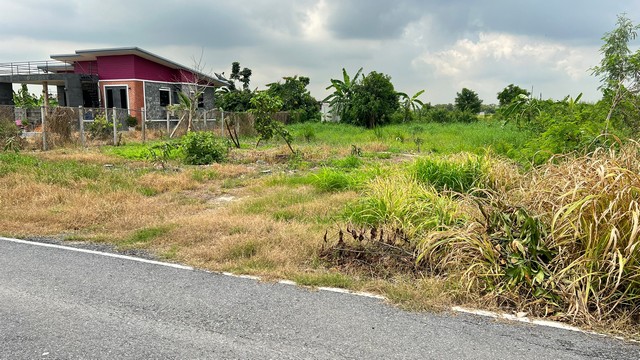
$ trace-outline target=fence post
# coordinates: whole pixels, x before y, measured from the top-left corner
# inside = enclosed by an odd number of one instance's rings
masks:
[[[235,133],[238,134],[240,133],[240,118],[241,117],[237,116],[235,118]]]
[[[82,106],[79,106],[78,109],[79,109],[78,113],[79,119],[79,128],[81,140],[81,145],[82,143],[83,148],[86,147],[86,141],[84,129],[84,110]]]
[[[113,145],[116,146],[117,146],[117,135],[118,137],[117,130],[117,120],[116,107],[113,107],[112,111],[113,111],[112,115],[113,129]]]
[[[142,121],[141,125],[142,139],[143,143],[146,143],[146,114],[144,106],[142,109],[141,107],[141,115]]]
[[[170,114],[168,110],[166,112],[166,122],[167,138],[169,138],[170,134]]]
[[[41,108],[42,133],[43,148],[43,152],[44,151],[48,150],[47,142],[46,129],[46,109],[43,105]]]
[[[221,113],[221,136],[224,137],[225,137],[224,128],[225,121],[224,118],[224,111],[221,107],[220,109]]]
[[[207,114],[208,110],[204,110],[203,121],[204,123],[203,128],[204,126],[203,130],[206,131],[207,129]]]

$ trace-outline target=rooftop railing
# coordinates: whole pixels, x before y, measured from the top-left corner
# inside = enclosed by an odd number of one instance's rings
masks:
[[[32,75],[58,73],[74,73],[74,65],[59,61],[52,60],[48,61],[34,61],[20,62],[0,63],[0,75]],[[91,69],[79,69],[77,72],[85,74],[94,74],[96,72]]]

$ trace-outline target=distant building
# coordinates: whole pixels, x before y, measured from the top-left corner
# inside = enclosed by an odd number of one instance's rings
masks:
[[[140,109],[144,109],[145,118],[150,119],[163,118],[168,105],[178,103],[178,92],[190,93],[196,85],[205,92],[198,100],[198,106],[205,109],[213,109],[215,88],[228,85],[228,81],[217,74],[212,77],[136,47],[78,50],[73,54],[51,55],[51,61],[12,63],[0,64],[0,105],[13,105],[13,83],[39,84],[45,86],[53,85],[57,87],[59,106],[117,108],[130,109],[130,114],[141,119]]]

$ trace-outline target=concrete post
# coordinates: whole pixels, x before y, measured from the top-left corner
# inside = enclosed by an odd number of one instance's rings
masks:
[[[221,136],[224,137],[225,137],[224,128],[225,121],[224,118],[224,111],[221,107],[220,109],[221,113]]]
[[[146,143],[146,114],[144,106],[142,109],[141,107],[141,115],[142,121],[141,125],[142,139],[143,143]]]
[[[113,111],[112,115],[113,129],[113,145],[115,146],[119,145],[117,143],[117,138],[118,134],[117,129],[117,113],[116,115],[117,108],[115,107],[111,110]]]
[[[167,137],[169,137],[170,133],[170,114],[168,110],[166,112],[166,123]]]
[[[81,143],[83,148],[86,147],[86,139],[84,129],[84,110],[82,106],[78,106],[79,126],[79,130],[81,139]]]
[[[46,107],[42,106],[44,107],[41,107],[41,113],[42,131],[43,151],[44,151],[48,150],[47,141],[46,121]]]
[[[43,85],[42,95],[43,93],[43,103],[45,111],[45,113],[49,114],[48,113],[49,107],[48,86],[48,82],[44,81],[42,87]]]

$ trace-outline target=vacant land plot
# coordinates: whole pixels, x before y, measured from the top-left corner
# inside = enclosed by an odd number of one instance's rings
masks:
[[[226,163],[200,166],[181,166],[174,153],[149,157],[150,144],[132,143],[118,147],[61,149],[48,152],[0,153],[0,227],[2,235],[18,237],[47,236],[64,240],[109,243],[122,250],[143,249],[161,258],[211,270],[260,275],[268,279],[287,278],[304,285],[341,287],[380,293],[411,309],[440,309],[452,305],[498,307],[572,322],[597,329],[615,328],[632,337],[637,335],[637,219],[637,148],[563,159],[532,170],[507,158],[530,138],[527,133],[489,122],[463,125],[409,124],[370,130],[335,124],[304,124],[291,127],[298,155],[291,155],[286,147],[275,142],[254,149],[255,139],[242,139],[243,148],[232,150]],[[617,194],[609,198],[597,198],[597,193]]]

